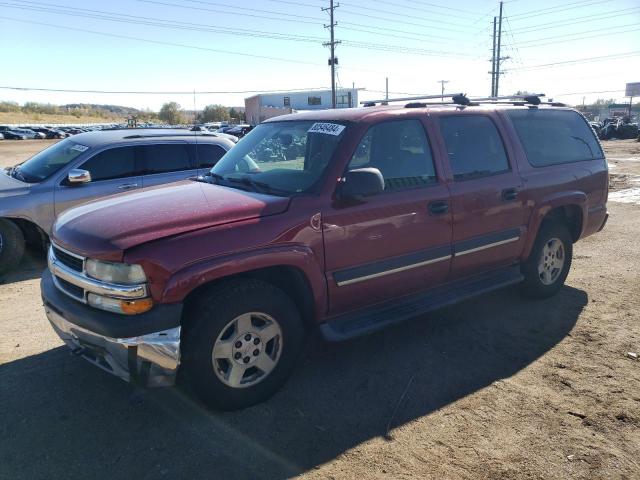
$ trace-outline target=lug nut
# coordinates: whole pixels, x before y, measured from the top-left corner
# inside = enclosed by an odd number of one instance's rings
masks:
[[[259,350],[257,349],[256,349],[253,351],[253,355],[256,356],[260,355],[259,354]]]
[[[241,348],[242,347],[242,343],[241,341],[237,341],[235,344],[236,349],[237,348]]]
[[[250,359],[250,357],[249,356],[245,356],[243,360],[245,364],[248,363],[249,363]]]
[[[251,340],[251,334],[246,334],[244,338],[247,341]]]
[[[240,352],[236,352],[234,356],[234,357],[236,360],[240,359],[242,355],[241,354]]]
[[[259,338],[255,338],[253,343],[255,344],[253,345],[258,345],[260,343],[260,339]]]

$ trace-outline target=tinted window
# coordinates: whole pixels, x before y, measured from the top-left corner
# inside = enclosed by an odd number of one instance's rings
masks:
[[[191,144],[194,149],[194,158],[198,159],[197,163],[199,168],[212,168],[226,152],[221,146],[212,144],[197,144],[199,145]]]
[[[501,138],[493,122],[487,116],[452,116],[442,117],[440,121],[442,133],[445,143],[451,168],[455,179],[460,180],[485,176],[507,171],[509,167],[503,143]]]
[[[379,169],[385,179],[385,190],[397,190],[416,187],[436,182],[435,170],[429,144],[422,124],[416,120],[405,120],[380,123],[370,128],[361,141],[349,164],[349,169],[371,167]]]
[[[515,128],[525,150],[529,162],[535,166],[539,166],[605,158],[592,130],[583,118],[577,113],[572,111],[554,110],[529,109],[525,110],[513,110],[507,112]]]
[[[136,167],[136,162],[135,147],[122,147],[106,150],[99,153],[83,164],[80,168],[90,171],[92,181],[120,178],[132,176],[138,174]]]
[[[139,147],[141,151],[141,157],[143,161],[145,174],[149,174],[178,171],[187,170],[192,168],[186,144],[159,144],[155,145],[146,145]]]

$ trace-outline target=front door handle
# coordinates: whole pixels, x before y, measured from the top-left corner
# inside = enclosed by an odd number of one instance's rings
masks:
[[[447,201],[432,201],[434,202],[430,202],[428,207],[429,211],[432,215],[439,215],[447,213],[449,209],[449,206]]]
[[[518,196],[518,192],[517,188],[508,188],[503,190],[502,191],[502,199],[505,201],[511,201],[516,200]]]
[[[129,183],[131,184],[126,184],[120,185],[116,188],[119,190],[126,190],[138,187],[138,184],[136,183]]]

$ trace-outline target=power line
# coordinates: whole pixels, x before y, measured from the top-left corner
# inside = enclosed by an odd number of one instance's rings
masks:
[[[314,37],[284,34],[276,32],[267,32],[258,30],[254,30],[220,27],[213,25],[200,24],[188,22],[171,21],[154,17],[147,17],[119,14],[90,9],[76,8],[76,12],[62,9],[64,6],[53,4],[42,4],[46,6],[19,5],[2,2],[0,5],[11,8],[56,14],[70,16],[104,20],[122,23],[127,23],[193,31],[209,32],[252,37],[258,37],[275,39],[316,43],[322,41],[322,37]]]
[[[242,29],[226,29],[208,25],[186,22],[168,23],[168,20],[151,17],[144,17],[128,15],[112,14],[108,12],[86,9],[77,9],[76,13],[49,7],[15,6],[15,4],[0,3],[0,5],[12,8],[52,13],[61,15],[96,19],[120,23],[126,23],[164,28],[226,34],[231,35],[274,39],[279,40],[303,42],[319,44],[323,39],[319,37],[311,37],[282,34],[275,32],[253,31]],[[462,57],[471,55],[447,51],[438,51],[394,45],[346,40],[344,45],[353,48],[383,51],[388,51],[406,54],[432,56],[455,56]],[[56,8],[56,4],[45,4]]]
[[[519,47],[525,49],[527,48],[531,48],[549,45],[554,45],[559,43],[563,43],[577,41],[605,36],[611,36],[611,32],[612,28],[619,28],[617,27],[613,27],[607,28],[607,32],[602,33],[594,35],[575,37],[563,40],[555,40],[547,42],[541,43],[537,43],[530,45],[522,45]],[[640,27],[624,30],[616,30],[615,35],[617,36],[621,34],[639,31]],[[556,36],[555,38],[566,37],[567,35]]]
[[[477,12],[471,12],[471,11],[454,7],[446,6],[428,2],[419,0],[404,0],[409,2],[412,4],[418,4],[423,5],[430,6],[434,8],[438,8],[450,11],[455,11],[468,14],[469,15],[477,15]]]
[[[520,70],[528,70],[532,69],[545,68],[555,66],[566,65],[578,63],[590,63],[595,61],[599,61],[603,60],[616,58],[617,59],[626,58],[640,55],[640,50],[636,51],[622,53],[593,57],[588,57],[579,59],[562,61],[536,65],[529,66],[513,67],[507,71]]]
[[[83,93],[106,94],[122,94],[151,95],[191,95],[195,93],[199,95],[220,94],[232,94],[267,93],[281,93],[301,91],[317,91],[328,90],[328,87],[317,87],[270,90],[258,89],[250,90],[228,91],[138,91],[120,91],[98,90],[62,89],[28,87],[0,86],[0,89],[23,91],[37,91],[63,93]]]
[[[405,5],[385,0],[370,0],[368,1],[387,5],[394,6],[415,11],[419,11],[427,13],[434,15],[438,15],[443,16],[464,19],[462,20],[471,21],[468,17],[469,14],[464,14],[467,16],[463,16],[462,14],[452,14],[450,9],[445,12],[439,12],[433,9],[429,9],[416,7],[416,3],[412,1],[412,5]],[[384,12],[389,12],[388,10],[384,10]],[[399,14],[402,15],[408,15],[406,14]]]
[[[208,51],[223,54],[240,56],[286,62],[288,63],[303,64],[316,66],[320,66],[319,64],[302,60],[295,60],[288,58],[276,57],[226,50],[215,49],[193,45],[154,40],[138,37],[96,31],[92,30],[41,22],[12,18],[13,17],[0,16],[0,18],[7,20],[56,28],[94,34],[108,37],[139,41],[153,44],[193,49],[204,51]]]
[[[538,9],[511,15],[512,19],[517,20],[534,17],[542,15],[557,13],[561,11],[571,10],[577,8],[584,8],[584,7],[602,3],[610,3],[611,0],[585,0],[581,1],[575,2],[557,6]],[[543,12],[545,13],[538,13]]]
[[[545,30],[551,28],[555,28],[588,22],[608,19],[620,16],[626,16],[631,11],[640,10],[640,7],[632,7],[628,9],[617,10],[616,13],[608,12],[597,14],[593,14],[580,17],[573,17],[570,22],[563,20],[553,22],[549,22],[517,29],[513,30],[516,33],[529,33],[534,31]]]
[[[626,91],[623,89],[619,89],[621,90],[598,91],[584,92],[575,92],[563,93],[555,94],[554,97],[562,96],[577,95],[595,94],[608,93],[618,93]]]

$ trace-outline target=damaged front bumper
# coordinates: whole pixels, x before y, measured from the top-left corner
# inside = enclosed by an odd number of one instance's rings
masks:
[[[135,316],[124,316],[101,311],[77,302],[60,292],[55,286],[50,272],[46,270],[42,277],[41,288],[46,315],[55,331],[73,352],[106,371],[134,384],[152,387],[174,385],[180,361],[180,316],[182,308],[178,305],[157,306],[148,313]]]

